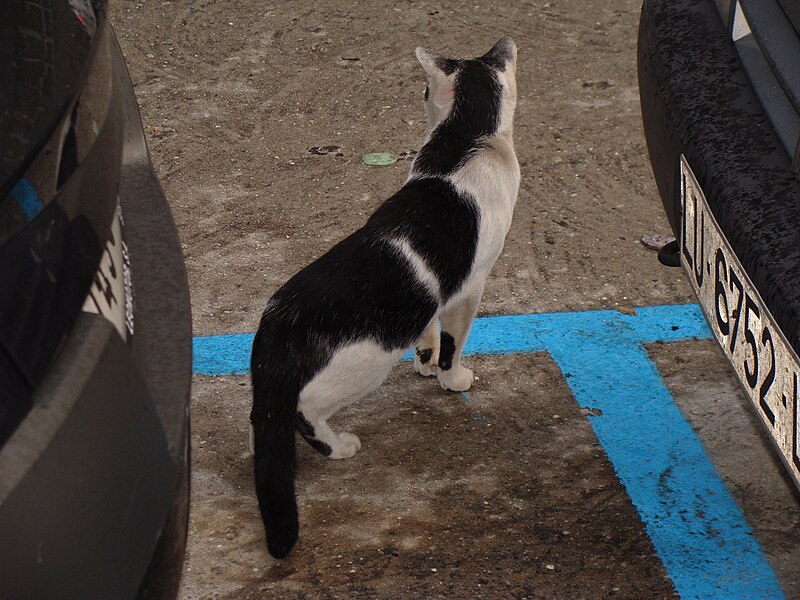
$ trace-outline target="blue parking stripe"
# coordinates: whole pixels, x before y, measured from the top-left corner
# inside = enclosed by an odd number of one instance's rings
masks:
[[[255,335],[247,332],[247,334],[234,334],[193,337],[193,370],[195,374],[216,376],[223,375],[242,375],[249,374],[251,349]]]
[[[561,370],[578,403],[583,407],[598,410],[603,414],[589,417],[596,435],[640,514],[651,540],[681,598],[757,599],[784,598],[781,589],[771,568],[740,511],[706,454],[701,442],[680,412],[643,345],[648,342],[683,340],[681,331],[695,338],[711,336],[704,324],[700,332],[695,316],[702,318],[698,311],[676,307],[656,307],[651,312],[639,311],[646,322],[641,326],[629,317],[605,313],[579,314],[572,324],[557,320],[543,320],[539,333],[548,351]],[[683,324],[670,316],[690,316]]]
[[[27,178],[24,178],[19,180],[11,191],[11,195],[25,214],[27,221],[30,222],[43,209],[44,205],[36,190]]]
[[[465,354],[504,354],[548,351],[561,370],[579,405],[601,413],[589,418],[596,435],[640,515],[665,568],[682,598],[767,599],[784,597],[771,568],[745,520],[705,452],[699,439],[681,414],[643,344],[712,337],[697,305],[675,305],[640,308],[634,316],[611,310],[477,318]],[[194,338],[194,372],[203,375],[247,374],[252,333]]]

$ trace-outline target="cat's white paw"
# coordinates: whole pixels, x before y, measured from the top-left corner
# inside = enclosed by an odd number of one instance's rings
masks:
[[[432,376],[436,375],[438,371],[438,367],[436,363],[431,358],[427,363],[423,363],[415,352],[414,359],[414,370],[419,374],[426,377]]]
[[[332,451],[328,458],[335,459],[344,459],[352,457],[358,452],[361,447],[360,439],[352,433],[344,432],[337,434],[338,442],[335,446],[332,446]]]
[[[439,370],[438,375],[438,380],[442,388],[450,391],[461,392],[469,390],[474,380],[473,371],[461,365],[454,365],[450,370]]]

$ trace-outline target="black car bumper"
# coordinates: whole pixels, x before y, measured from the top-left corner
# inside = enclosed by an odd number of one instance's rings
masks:
[[[3,597],[174,597],[179,581],[186,537],[189,495],[189,400],[191,377],[191,325],[188,289],[180,246],[168,204],[151,166],[130,81],[119,48],[113,43],[113,78],[123,103],[124,135],[119,192],[135,292],[136,332],[130,347],[123,342],[113,325],[100,315],[82,312],[34,393],[33,407],[0,451],[0,583]]]
[[[791,160],[767,118],[744,71],[728,31],[722,22],[713,0],[645,0],[640,24],[638,57],[641,104],[648,149],[659,192],[673,231],[679,236],[681,221],[679,165],[683,153],[706,195],[709,205],[727,240],[794,350],[800,351],[800,224],[800,183],[792,170]]]

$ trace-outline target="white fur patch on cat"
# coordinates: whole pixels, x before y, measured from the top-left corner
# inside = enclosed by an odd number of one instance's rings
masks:
[[[300,392],[298,408],[314,426],[315,417],[325,419],[339,409],[377,389],[386,378],[392,366],[399,362],[404,350],[385,351],[380,345],[370,340],[364,340],[349,344],[337,350],[330,361]]]
[[[417,280],[423,285],[439,303],[442,297],[439,279],[428,266],[424,258],[412,248],[407,239],[403,238],[395,238],[388,241],[408,263],[411,267]]]

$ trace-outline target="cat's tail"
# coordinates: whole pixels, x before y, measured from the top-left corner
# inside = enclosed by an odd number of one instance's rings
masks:
[[[262,419],[253,418],[254,434],[254,453],[255,481],[260,511],[266,532],[268,549],[271,555],[278,559],[284,558],[292,549],[298,538],[299,528],[294,476],[295,464],[295,441],[294,420],[289,416],[282,418],[269,413]],[[254,410],[254,416],[260,411]]]

